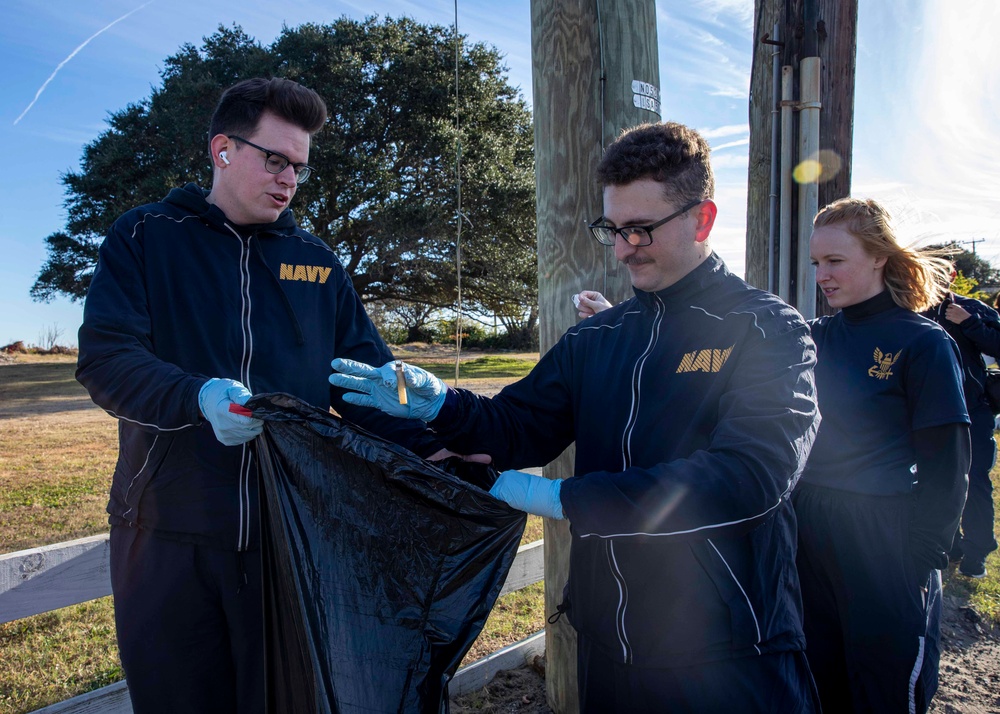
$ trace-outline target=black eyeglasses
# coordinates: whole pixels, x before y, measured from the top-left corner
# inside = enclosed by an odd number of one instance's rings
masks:
[[[593,235],[599,243],[608,246],[614,246],[617,235],[621,235],[622,239],[631,245],[639,247],[650,245],[652,241],[652,231],[696,206],[703,203],[705,199],[698,199],[687,204],[667,217],[652,224],[641,226],[630,226],[616,227],[600,223],[605,217],[600,217],[588,226]]]
[[[247,140],[239,136],[231,135],[228,138],[244,143],[264,153],[265,155],[265,169],[272,174],[279,174],[283,171],[290,165],[292,165],[297,184],[305,183],[311,174],[313,168],[303,163],[293,163],[286,155],[266,149]]]

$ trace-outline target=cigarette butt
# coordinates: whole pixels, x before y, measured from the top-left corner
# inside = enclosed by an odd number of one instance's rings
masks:
[[[408,401],[407,396],[405,378],[402,361],[397,360],[395,363],[395,369],[397,377],[397,382],[398,400],[401,405],[407,405]]]

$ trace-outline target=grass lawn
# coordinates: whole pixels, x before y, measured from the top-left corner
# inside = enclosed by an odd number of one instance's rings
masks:
[[[69,356],[44,357],[20,356],[16,364],[0,366],[0,554],[108,532],[105,508],[111,475],[117,455],[117,422],[92,404],[86,392],[74,379],[75,359]],[[0,714],[21,714],[123,679],[114,634],[113,604],[109,597],[0,625]],[[544,627],[542,583],[508,595],[498,601],[484,629],[465,661],[471,662]],[[460,386],[492,392],[530,370],[538,355],[482,356],[470,352],[463,355]],[[454,378],[454,359],[446,354],[425,350],[397,355],[450,380]],[[542,519],[530,516],[522,543],[542,539]]]

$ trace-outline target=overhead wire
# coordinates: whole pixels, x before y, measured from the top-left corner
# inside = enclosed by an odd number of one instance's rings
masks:
[[[459,77],[461,40],[458,24],[458,0],[454,1],[455,66],[455,124],[456,158],[456,192],[457,208],[456,217],[457,229],[455,254],[457,283],[457,305],[455,325],[455,340],[456,348],[454,385],[458,387],[460,375],[460,362],[462,346],[462,279],[461,236],[463,219],[462,204],[461,153],[462,149],[460,127],[460,90]]]

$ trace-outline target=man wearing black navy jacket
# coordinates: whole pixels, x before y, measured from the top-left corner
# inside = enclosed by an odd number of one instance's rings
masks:
[[[406,407],[396,400],[396,374],[391,364],[378,368],[343,360],[334,361],[333,384],[358,391],[344,400],[427,422],[449,448],[491,454],[499,469],[514,469],[546,464],[576,441],[575,476],[558,482],[512,470],[504,471],[490,493],[519,510],[570,521],[572,544],[564,610],[579,634],[578,675],[581,712],[817,712],[819,703],[805,657],[800,594],[795,564],[796,525],[789,495],[807,459],[819,423],[813,377],[815,350],[806,324],[793,308],[731,274],[708,242],[717,212],[708,143],[696,132],[677,123],[642,125],[626,132],[608,148],[597,172],[603,188],[604,214],[591,225],[591,233],[629,270],[636,296],[569,329],[528,376],[489,399],[450,388],[419,368],[403,367],[410,394]]]
[[[952,561],[960,561],[959,569],[962,574],[976,579],[986,577],[986,557],[998,547],[994,534],[993,488],[990,473],[996,457],[996,445],[994,439],[994,415],[985,395],[986,369],[982,354],[998,359],[1000,355],[1000,314],[979,300],[952,293],[940,304],[922,314],[940,324],[957,343],[962,358],[964,394],[971,423],[970,430],[972,459],[969,474],[968,495],[962,515],[961,528],[955,536],[950,555]]]
[[[441,448],[422,424],[394,419],[340,402],[327,381],[330,359],[340,356],[369,361],[391,359],[337,257],[325,243],[298,227],[288,207],[300,183],[308,179],[310,139],[326,122],[326,105],[316,93],[289,79],[246,79],[223,93],[208,130],[213,177],[211,192],[192,184],[172,190],[163,201],[130,210],[115,222],[103,244],[84,309],[77,377],[97,403],[119,420],[120,450],[109,499],[111,571],[120,654],[135,714],[255,714],[264,712],[264,663],[257,464],[249,442],[263,429],[260,420],[232,413],[229,407],[246,402],[253,392],[285,391],[325,410],[332,405],[347,418],[426,457]]]

